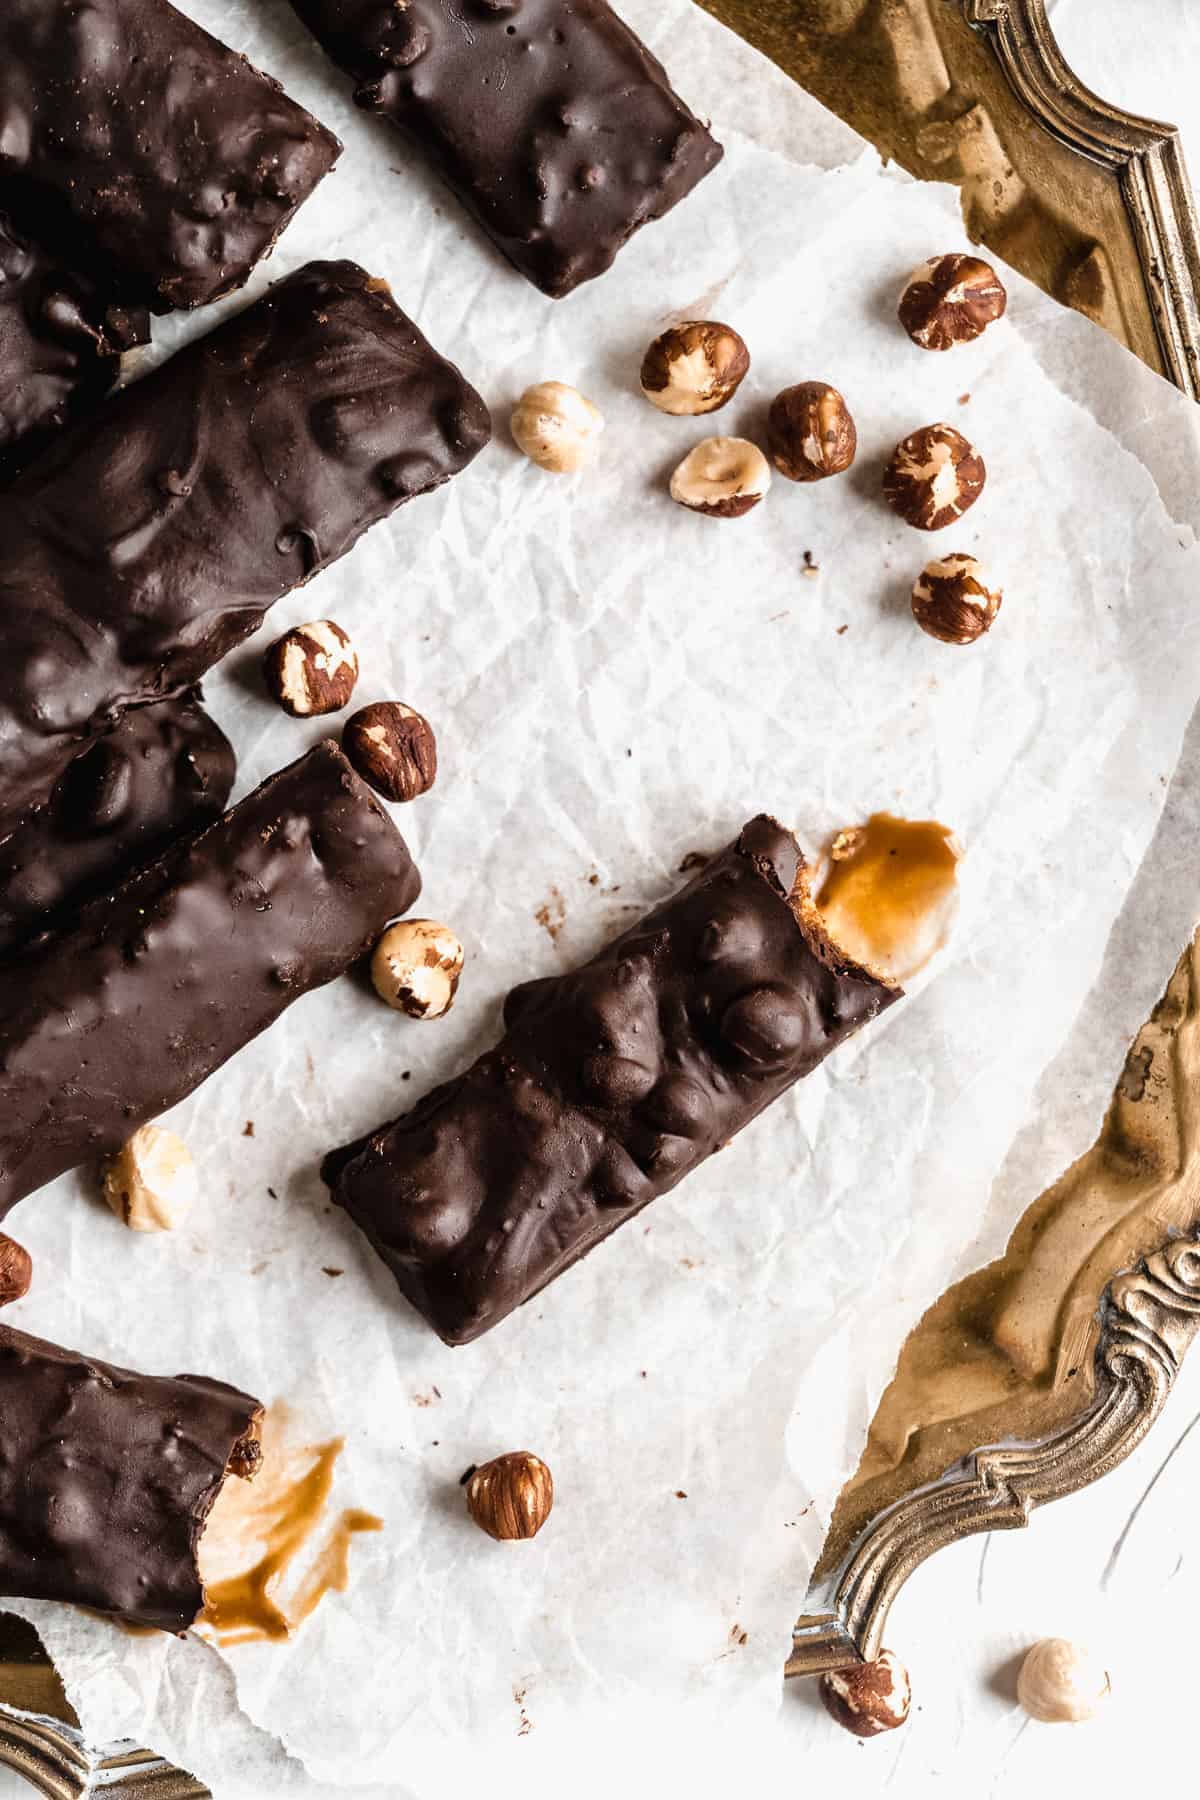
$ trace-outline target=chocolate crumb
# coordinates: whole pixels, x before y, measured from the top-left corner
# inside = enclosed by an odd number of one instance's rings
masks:
[[[566,916],[564,899],[558,887],[551,887],[549,899],[536,909],[534,916],[536,921],[549,935],[552,942],[557,943]]]
[[[598,872],[594,871],[588,876],[589,885],[595,886],[599,884],[600,878]]]
[[[848,629],[848,624],[843,624],[837,628],[836,635],[844,635]]]
[[[675,1490],[675,1497],[679,1499],[687,1499],[688,1496],[685,1490]]]
[[[969,403],[971,396],[969,391],[962,394],[958,397],[958,404],[963,405]]]
[[[322,1271],[325,1275],[331,1278],[338,1278],[344,1273],[343,1269],[337,1267],[327,1266],[323,1266]]]
[[[272,1199],[278,1199],[278,1195],[275,1189],[269,1186],[268,1185],[267,1192]]]
[[[401,1081],[407,1081],[411,1079],[411,1070],[406,1070],[401,1073],[400,1077]]]
[[[254,1121],[247,1121],[244,1127],[242,1135],[251,1138],[255,1135]]]
[[[803,555],[803,565],[802,573],[805,577],[814,578],[820,575],[820,566],[815,564],[811,550],[804,550]]]

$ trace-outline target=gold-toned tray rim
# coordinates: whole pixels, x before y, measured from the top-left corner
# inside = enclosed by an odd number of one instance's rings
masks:
[[[1104,1294],[1093,1400],[1066,1427],[1035,1443],[980,1448],[937,1480],[915,1490],[869,1522],[835,1573],[808,1597],[809,1610],[797,1621],[787,1676],[811,1675],[873,1657],[880,1649],[890,1608],[908,1577],[937,1550],[977,1532],[1025,1526],[1036,1508],[1088,1486],[1126,1458],[1153,1428],[1200,1324],[1200,1243],[1179,1237],[1148,1257],[1132,1272],[1115,1272]],[[1042,0],[948,0],[985,34],[1011,87],[1036,125],[1073,151],[1108,168],[1118,182],[1133,234],[1164,367],[1173,383],[1200,400],[1200,229],[1178,131],[1131,114],[1093,94],[1071,71],[1059,49]],[[52,1800],[77,1800],[94,1792],[134,1800],[202,1800],[208,1789],[154,1754],[127,1744],[90,1749],[77,1729],[58,1718],[13,1708],[0,1699],[0,1768],[12,1769]]]

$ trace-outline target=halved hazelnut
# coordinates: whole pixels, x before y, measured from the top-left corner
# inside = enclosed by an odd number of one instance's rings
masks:
[[[670,495],[676,502],[702,515],[714,518],[733,518],[742,516],[759,503],[769,489],[771,477],[768,461],[756,444],[742,438],[712,437],[699,442],[675,469],[670,482]]]

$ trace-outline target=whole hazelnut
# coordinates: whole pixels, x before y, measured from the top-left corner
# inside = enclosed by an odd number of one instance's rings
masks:
[[[770,468],[761,450],[750,441],[738,438],[712,437],[701,440],[675,469],[670,481],[670,495],[678,503],[709,518],[736,518],[744,515],[762,500],[770,486]]]
[[[197,1197],[199,1189],[197,1170],[186,1144],[172,1132],[154,1125],[141,1126],[105,1167],[103,1182],[104,1198],[117,1217],[134,1232],[153,1232],[171,1230],[181,1223]]]
[[[641,366],[640,383],[644,396],[661,411],[674,416],[699,416],[722,408],[733,396],[750,368],[750,354],[741,336],[729,326],[716,321],[689,321],[673,326],[658,336],[647,349]]]
[[[911,1690],[908,1673],[892,1652],[884,1649],[875,1661],[862,1663],[845,1669],[825,1672],[820,1678],[820,1694],[827,1711],[843,1727],[861,1738],[867,1738],[901,1727],[909,1717]]]
[[[389,1005],[415,1019],[439,1018],[449,1010],[456,993],[465,958],[462,944],[446,925],[427,919],[406,919],[393,924],[380,937],[372,955],[371,978],[377,992]]]
[[[845,471],[853,463],[857,446],[856,428],[841,392],[824,382],[811,381],[790,386],[775,397],[768,414],[768,446],[773,464],[785,477],[798,482],[813,482]]]
[[[342,749],[354,768],[377,792],[393,802],[407,802],[427,791],[434,783],[437,771],[436,739],[428,720],[414,709],[397,701],[372,704],[355,713],[343,728]]]
[[[976,449],[955,429],[946,423],[935,423],[916,430],[898,444],[884,473],[883,488],[884,498],[907,523],[920,530],[939,530],[961,517],[978,498],[986,482],[986,468]]]
[[[549,1468],[533,1453],[522,1451],[504,1454],[473,1470],[466,1484],[466,1499],[469,1512],[475,1523],[493,1538],[503,1542],[533,1538],[549,1518],[553,1503],[553,1482]]]
[[[1018,1676],[1017,1691],[1019,1702],[1031,1717],[1042,1722],[1079,1722],[1093,1717],[1111,1696],[1111,1679],[1102,1662],[1086,1647],[1061,1638],[1047,1638],[1035,1644],[1026,1655]]]
[[[294,627],[278,639],[267,651],[263,660],[263,675],[269,694],[286,713],[297,718],[321,716],[343,709],[351,698],[359,673],[358,657],[348,634],[332,620],[320,620]]]
[[[990,586],[984,569],[974,557],[960,552],[930,561],[915,582],[912,591],[912,611],[917,624],[929,635],[945,643],[963,645],[973,642],[989,630],[1002,604],[1002,592]]]
[[[932,258],[922,263],[909,277],[898,303],[898,318],[913,342],[926,350],[941,351],[978,338],[990,323],[1004,314],[1008,298],[1003,284],[989,264],[976,257],[957,253]]]
[[[587,462],[605,423],[598,408],[575,388],[557,381],[543,381],[525,389],[511,415],[511,431],[518,448],[533,462],[549,472],[576,472]]]
[[[28,1293],[32,1279],[32,1262],[29,1254],[23,1247],[4,1234],[0,1232],[0,1308],[23,1298]]]

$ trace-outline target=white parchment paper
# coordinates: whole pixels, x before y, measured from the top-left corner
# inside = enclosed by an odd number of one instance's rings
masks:
[[[945,358],[911,348],[893,318],[901,279],[925,255],[963,243],[953,196],[889,174],[814,103],[681,0],[627,0],[623,7],[727,145],[726,162],[684,207],[634,240],[611,274],[556,307],[507,270],[396,139],[360,116],[283,6],[192,0],[188,10],[277,75],[345,138],[346,156],[290,230],[255,290],[312,256],[348,254],[370,265],[493,405],[497,442],[465,476],[368,535],[352,556],[278,608],[265,633],[206,684],[211,704],[239,748],[242,792],[318,736],[266,702],[256,672],[263,644],[289,623],[329,614],[359,643],[362,701],[399,696],[427,712],[440,736],[439,784],[400,816],[427,883],[419,910],[453,924],[469,953],[458,1004],[442,1023],[413,1025],[347,980],[305,1001],[170,1117],[201,1163],[205,1202],[181,1234],[142,1243],[120,1229],[74,1176],[22,1204],[10,1223],[36,1257],[37,1285],[13,1322],[140,1368],[205,1370],[287,1403],[317,1438],[347,1434],[337,1497],[383,1514],[387,1530],[356,1546],[352,1582],[285,1649],[134,1639],[64,1609],[19,1605],[37,1624],[93,1737],[135,1736],[196,1771],[222,1796],[366,1785],[440,1799],[480,1773],[546,1778],[569,1753],[576,1789],[663,1763],[699,1788],[773,1726],[787,1641],[824,1523],[909,1324],[1092,1135],[1126,1041],[1155,997],[1196,911],[1185,871],[1162,905],[1147,891],[1134,954],[1101,967],[1110,932],[1154,836],[1200,681],[1200,552],[1180,514],[1196,464],[1195,411],[1080,320],[1056,313],[1014,275],[1012,318]],[[315,1177],[322,1151],[390,1115],[491,1040],[511,982],[571,965],[673,888],[685,852],[720,847],[760,807],[794,823],[809,846],[879,807],[946,821],[967,844],[961,926],[935,974],[680,1189],[484,1341],[450,1352],[420,1323]],[[707,430],[755,433],[777,388],[813,376],[837,383],[858,420],[860,457],[851,475],[807,490],[782,482],[745,521],[713,525],[670,505],[665,476]],[[735,404],[711,422],[664,419],[635,390],[641,349],[671,317],[728,318],[750,343],[755,365]],[[900,435],[939,417],[960,426],[987,458],[989,487],[961,527],[932,539],[903,527],[878,500],[881,465]],[[466,1523],[456,1479],[466,1465],[515,1446],[535,1449],[554,1469],[559,1502],[535,1545],[498,1548]],[[521,387],[545,376],[573,381],[603,409],[608,425],[592,471],[551,479],[515,454],[504,421]],[[943,548],[979,553],[1006,587],[1000,622],[975,650],[945,649],[913,629],[907,591],[925,558]]]

